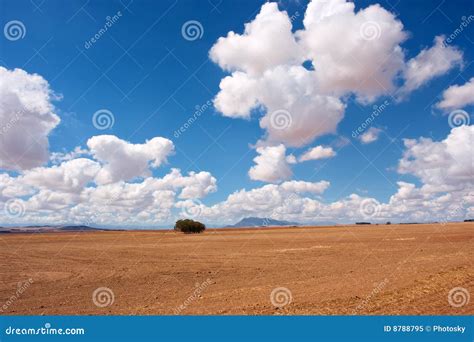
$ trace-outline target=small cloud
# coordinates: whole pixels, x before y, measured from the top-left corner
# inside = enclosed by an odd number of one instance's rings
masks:
[[[463,62],[463,55],[461,51],[455,47],[451,46],[447,46],[444,42],[445,36],[436,36],[432,47],[422,50],[418,55],[408,61],[403,72],[403,77],[405,81],[404,85],[399,91],[402,96],[407,94],[417,89],[426,84],[435,78],[445,74],[456,66],[462,66]]]
[[[361,143],[366,144],[368,144],[374,142],[378,140],[381,132],[382,132],[382,129],[371,127],[366,132],[361,135],[359,139],[360,139]]]
[[[290,164],[296,164],[297,162],[297,161],[296,157],[292,154],[291,154],[287,156],[286,159],[287,163]]]
[[[289,166],[290,161],[292,161],[291,155],[286,157],[286,148],[282,143],[280,145],[274,146],[258,147],[256,150],[259,155],[254,158],[255,165],[251,167],[248,173],[249,177],[253,180],[257,180],[272,183],[277,183],[290,178],[292,174],[291,168]]]
[[[443,92],[442,99],[439,103],[435,106],[440,109],[447,110],[460,109],[470,105],[474,105],[474,76],[469,81],[462,85],[453,85],[451,86]]]
[[[86,149],[81,148],[80,146],[76,146],[73,151],[69,152],[52,152],[50,156],[50,161],[54,164],[61,164],[62,162],[72,160],[81,157],[85,155],[90,155],[89,151]]]
[[[300,162],[305,162],[303,161],[322,159],[334,157],[337,153],[330,147],[317,146],[315,147],[310,149],[303,154],[299,159]]]

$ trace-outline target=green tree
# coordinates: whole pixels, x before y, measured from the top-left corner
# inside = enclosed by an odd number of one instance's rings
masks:
[[[189,234],[190,233],[200,233],[204,231],[206,227],[203,223],[189,219],[183,219],[179,220],[175,223],[174,230],[177,231]]]

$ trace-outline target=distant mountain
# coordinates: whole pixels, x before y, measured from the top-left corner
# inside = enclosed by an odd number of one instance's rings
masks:
[[[118,229],[114,229],[96,228],[83,225],[71,225],[59,226],[43,225],[33,226],[20,226],[4,227],[0,227],[0,233],[39,233],[50,232],[67,231],[72,232],[93,231],[99,231],[120,230]]]
[[[56,229],[63,231],[100,231],[109,230],[107,229],[97,228],[81,225],[83,226],[65,226],[59,227]]]
[[[251,217],[247,217],[242,219],[234,225],[229,225],[225,227],[252,227],[273,226],[295,226],[299,225],[298,223],[294,222],[277,220],[268,218]]]

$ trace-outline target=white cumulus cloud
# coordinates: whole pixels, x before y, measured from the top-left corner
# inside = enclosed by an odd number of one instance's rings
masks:
[[[456,66],[461,65],[463,56],[461,51],[459,51],[456,47],[445,45],[443,36],[436,36],[432,47],[422,50],[418,55],[408,61],[403,73],[403,77],[405,82],[401,90],[402,93],[410,92],[418,88],[427,83],[431,80],[439,76],[444,74]]]
[[[309,144],[316,138],[329,133],[336,133],[337,126],[344,116],[347,98],[353,93],[361,103],[368,103],[383,95],[399,94],[401,98],[434,78],[446,73],[454,67],[462,64],[462,53],[455,47],[442,45],[443,36],[436,37],[433,47],[425,49],[407,62],[401,45],[408,37],[402,23],[395,15],[378,4],[356,9],[354,2],[343,0],[311,0],[306,9],[302,29],[295,31],[287,13],[278,9],[277,3],[265,3],[256,18],[245,24],[244,32],[240,34],[232,31],[217,40],[210,51],[210,58],[230,75],[222,79],[214,103],[217,110],[227,117],[249,119],[253,113],[265,113],[260,119],[260,126],[265,132],[264,138],[271,145],[282,143],[289,147],[300,147]],[[275,121],[275,113],[287,113],[286,118]],[[403,86],[397,89],[397,84],[400,76],[405,80]]]
[[[368,130],[358,137],[363,144],[368,144],[374,142],[378,140],[380,135],[382,131],[383,130],[375,127],[370,127]]]
[[[143,144],[133,144],[112,135],[101,135],[90,138],[87,142],[87,144],[93,157],[104,164],[96,178],[97,182],[101,184],[112,183],[122,180],[130,180],[136,177],[145,177],[150,175],[150,168],[154,168],[159,167],[174,150],[174,146],[171,140],[159,136],[147,141]]]
[[[255,165],[251,167],[248,173],[251,179],[256,180],[274,183],[291,178],[292,172],[288,164],[285,145],[281,144],[277,146],[258,147],[257,150],[258,156],[254,158]]]
[[[296,43],[295,38],[292,33],[292,24],[286,12],[279,11],[277,3],[265,3],[261,8],[260,12],[252,22],[245,24],[245,32],[241,35],[233,32],[229,32],[226,37],[220,37],[210,51],[210,55],[211,59],[224,69],[230,71],[243,71],[252,75],[258,75],[269,69],[282,65],[301,62],[301,54],[299,45]]]
[[[305,51],[305,57],[312,61],[316,76],[321,88],[326,92],[340,94],[353,92],[366,101],[390,92],[394,88],[393,80],[404,64],[404,53],[400,46],[408,36],[403,30],[403,25],[394,15],[377,4],[355,11],[355,3],[344,0],[327,1],[323,0],[313,0],[308,5],[304,19],[304,29],[296,33]]]
[[[337,153],[330,147],[317,146],[310,149],[303,154],[299,159],[300,162],[311,160],[323,159],[328,158],[334,157]]]
[[[400,173],[405,174],[409,173],[414,175],[421,179],[425,186],[433,191],[447,191],[466,188],[472,188],[474,181],[474,155],[472,152],[472,146],[474,146],[474,126],[463,126],[453,128],[448,136],[443,141],[434,141],[430,138],[408,139],[403,140],[406,149],[399,163],[398,169]]]
[[[437,108],[450,110],[455,109],[460,109],[470,105],[474,105],[474,77],[469,80],[469,81],[462,85],[455,85],[451,86],[443,92],[441,101],[437,104]]]
[[[46,189],[64,192],[80,192],[88,183],[92,182],[101,169],[99,162],[84,158],[79,158],[64,162],[58,166],[46,167],[40,167],[25,171],[23,176],[19,180],[19,181],[31,186],[41,189]]]
[[[9,70],[0,66],[0,169],[13,170],[24,170],[39,166],[47,162],[49,157],[48,152],[49,145],[48,138],[49,133],[59,124],[60,120],[56,113],[52,101],[58,97],[51,90],[47,81],[38,74],[30,74],[21,69]]]

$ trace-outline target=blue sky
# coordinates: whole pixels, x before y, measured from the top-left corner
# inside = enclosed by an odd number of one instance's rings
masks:
[[[332,148],[337,153],[334,157],[291,164],[292,176],[277,181],[251,178],[248,171],[255,164],[256,148],[269,135],[258,123],[266,111],[264,105],[252,109],[252,114],[246,119],[224,116],[212,103],[218,93],[221,80],[231,74],[208,55],[218,39],[231,31],[242,35],[245,24],[254,20],[265,1],[190,1],[52,1],[2,1],[0,16],[2,26],[15,19],[24,25],[25,36],[19,40],[0,39],[0,65],[9,70],[20,68],[30,74],[38,74],[49,83],[49,88],[61,98],[52,102],[61,122],[48,134],[49,152],[71,152],[77,145],[85,149],[88,138],[104,134],[113,135],[130,143],[141,144],[155,137],[168,138],[174,143],[174,151],[160,167],[151,168],[152,176],[161,178],[177,167],[182,173],[206,171],[216,178],[217,189],[199,199],[201,205],[211,207],[225,201],[230,194],[241,189],[252,189],[293,180],[309,182],[329,181],[330,185],[321,196],[313,197],[324,203],[333,203],[353,194],[374,199],[380,203],[388,203],[399,187],[396,182],[403,181],[421,187],[427,183],[413,172],[399,173],[398,166],[406,148],[402,139],[431,138],[433,142],[445,140],[453,128],[448,123],[449,110],[440,110],[436,105],[450,86],[466,84],[474,74],[474,23],[468,24],[450,45],[462,52],[462,62],[456,63],[432,79],[428,78],[401,98],[396,96],[396,89],[368,101],[359,101],[353,90],[338,95],[346,107],[335,131],[319,135],[304,145],[297,147],[284,143],[287,155],[300,156],[310,148],[319,145]],[[400,43],[406,62],[433,46],[434,37],[441,35],[450,36],[474,11],[473,1],[355,1],[355,13],[377,3],[402,23],[407,38]],[[389,104],[370,126],[380,129],[377,141],[365,144],[350,135],[385,100]],[[293,32],[303,28],[303,19],[308,1],[278,1],[278,8],[292,18]],[[93,114],[102,109],[110,111],[114,118],[114,126],[105,130],[97,129],[92,123]],[[202,37],[188,41],[182,34],[183,25],[191,20],[200,22]],[[88,48],[84,45],[105,26],[107,17],[119,13],[118,20]],[[174,134],[195,112],[197,106],[206,107],[201,116],[177,138]],[[7,168],[3,171],[11,177],[20,177],[26,170]],[[398,75],[392,79],[395,89],[407,81]],[[166,220],[152,220],[145,224],[164,224],[173,221],[170,215]],[[472,104],[468,103],[457,109],[472,113]],[[321,221],[338,221],[337,217],[325,217]],[[319,121],[316,116],[308,125],[315,125]],[[17,196],[26,203],[30,196]],[[24,220],[39,221],[25,214]],[[49,161],[41,167],[51,167],[54,163]],[[227,220],[237,219],[239,215],[235,214]],[[211,215],[213,222],[222,222]],[[128,180],[137,183],[141,179]],[[45,210],[42,218],[49,215]]]

